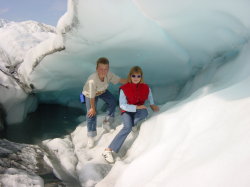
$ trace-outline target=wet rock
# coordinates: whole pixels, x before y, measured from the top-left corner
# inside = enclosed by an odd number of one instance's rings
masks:
[[[32,186],[34,185],[39,186],[65,186],[53,173],[52,169],[44,160],[46,153],[41,147],[37,145],[21,144],[8,141],[4,139],[0,139],[0,186],[14,186],[18,185],[21,180],[23,185]],[[15,181],[19,181],[16,185]]]

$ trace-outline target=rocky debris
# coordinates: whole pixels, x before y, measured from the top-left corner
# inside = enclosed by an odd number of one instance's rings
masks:
[[[21,144],[8,141],[4,139],[0,139],[0,186],[10,186],[9,183],[10,180],[19,181],[25,181],[25,185],[30,185],[43,186],[43,185],[52,187],[53,186],[65,186],[53,173],[52,168],[45,162],[44,157],[46,156],[46,152],[42,148],[37,145]],[[12,183],[15,187],[16,183],[12,181]]]

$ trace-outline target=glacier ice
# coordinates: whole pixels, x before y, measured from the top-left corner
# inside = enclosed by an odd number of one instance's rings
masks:
[[[37,104],[37,100],[34,96],[26,94],[31,90],[20,80],[17,70],[23,62],[26,54],[36,46],[43,42],[51,37],[55,36],[55,28],[51,26],[40,23],[33,21],[26,21],[18,23],[4,20],[1,20],[0,35],[0,41],[1,39],[0,48],[0,73],[1,77],[0,84],[0,102],[4,107],[7,113],[7,119],[6,119],[8,123],[16,123],[22,121],[26,117],[27,113],[35,110]]]
[[[22,108],[17,110],[23,111],[28,108],[25,97],[30,93],[35,93],[34,102],[58,103],[74,107],[79,107],[78,96],[84,82],[90,73],[95,71],[95,62],[98,57],[105,56],[109,58],[111,63],[111,70],[124,78],[132,65],[141,65],[146,75],[145,79],[153,89],[156,101],[162,104],[160,114],[151,116],[142,126],[138,137],[130,149],[131,136],[121,154],[117,156],[117,162],[111,167],[103,161],[100,154],[121,127],[121,123],[118,118],[116,130],[110,134],[99,134],[100,138],[95,149],[89,150],[85,148],[86,140],[86,126],[84,122],[71,134],[63,138],[44,141],[44,145],[57,155],[66,171],[59,170],[58,176],[66,176],[73,180],[78,179],[82,185],[111,186],[143,186],[147,187],[160,186],[226,186],[230,187],[237,186],[245,187],[249,186],[249,158],[250,154],[249,145],[249,114],[250,108],[249,71],[249,54],[250,14],[248,9],[250,2],[245,0],[234,1],[230,0],[211,1],[205,0],[189,0],[184,2],[179,0],[157,1],[147,0],[95,1],[86,1],[68,0],[68,12],[59,21],[54,35],[36,45],[23,54],[23,61],[14,72],[14,77],[10,78],[7,74],[1,71],[1,102],[8,104],[13,97],[12,105],[18,106],[21,99]],[[18,78],[26,90],[21,89],[14,78]],[[2,94],[19,93],[6,99]],[[10,92],[7,88],[10,84],[14,88]],[[114,94],[118,87],[112,87]]]
[[[42,38],[36,41],[32,39],[28,41],[26,35],[17,32],[24,28],[38,28],[23,22],[22,27],[10,27],[10,30],[2,29],[2,33],[11,33],[1,48],[12,54],[7,56],[11,64],[19,66],[13,70],[27,93],[35,93],[41,102],[50,103],[57,103],[73,107],[79,107],[78,96],[83,84],[90,72],[95,71],[95,62],[98,57],[105,56],[111,60],[111,70],[124,78],[131,65],[139,65],[143,67],[146,79],[153,89],[153,92],[160,92],[156,96],[156,101],[161,104],[177,98],[187,80],[192,78],[195,74],[214,63],[225,63],[231,60],[228,56],[235,57],[243,45],[249,40],[249,22],[245,8],[245,1],[239,1],[236,5],[232,2],[222,1],[216,4],[206,1],[190,1],[186,2],[172,1],[161,1],[157,4],[152,1],[132,1],[124,0],[119,2],[75,1],[69,0],[67,11],[58,22],[56,30],[46,25],[42,31],[46,31],[47,35],[43,32],[34,32],[35,39]],[[13,40],[21,42],[9,46],[5,43]],[[23,42],[19,38],[25,38],[27,42]]]
[[[26,83],[34,86],[33,92],[40,94],[40,102],[54,102],[77,107],[76,97],[89,73],[95,70],[95,62],[98,57],[105,56],[111,60],[111,70],[123,77],[132,65],[139,65],[143,67],[147,81],[154,88],[170,94],[157,94],[156,99],[161,103],[175,99],[180,90],[187,80],[194,76],[199,71],[213,63],[224,63],[228,61],[227,57],[231,53],[235,55],[248,40],[249,34],[248,29],[249,21],[245,19],[246,11],[235,10],[232,2],[229,7],[227,1],[221,1],[219,5],[204,1],[208,7],[201,6],[200,1],[192,1],[184,3],[170,1],[157,4],[152,1],[122,1],[115,3],[111,1],[103,2],[91,1],[68,1],[68,12],[58,21],[58,37],[38,46],[27,56],[19,69],[19,73]],[[54,49],[65,49],[41,58],[41,53],[45,54]],[[237,5],[244,10],[244,0]],[[177,6],[182,3],[181,8]],[[170,8],[174,6],[179,8]],[[166,7],[163,11],[162,7]]]

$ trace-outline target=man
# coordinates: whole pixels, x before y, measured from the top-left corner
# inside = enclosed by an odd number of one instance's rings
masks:
[[[111,72],[109,72],[109,60],[106,58],[102,57],[97,60],[96,67],[96,72],[90,75],[88,79],[83,88],[82,92],[86,99],[86,103],[87,113],[86,117],[87,121],[88,139],[87,146],[90,148],[94,147],[95,141],[94,139],[97,134],[96,129],[96,106],[99,98],[103,100],[108,106],[107,110],[107,114],[105,117],[102,125],[103,125],[104,130],[108,131],[110,130],[110,126],[114,121],[114,116],[116,104],[116,101],[114,97],[107,89],[109,85],[109,82],[115,84],[119,83],[124,84],[128,81],[126,79],[122,79],[116,75]]]

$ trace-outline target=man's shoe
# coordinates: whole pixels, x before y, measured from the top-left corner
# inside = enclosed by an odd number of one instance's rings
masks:
[[[108,132],[111,130],[110,123],[109,121],[103,121],[103,122],[102,126],[105,131]]]
[[[114,117],[106,116],[103,121],[102,125],[103,129],[107,132],[110,132],[111,128],[111,123],[115,122],[114,121]]]
[[[89,148],[93,148],[95,143],[94,137],[88,137],[87,146]]]
[[[102,155],[107,162],[111,164],[114,163],[114,159],[112,153],[113,152],[109,150],[105,150],[102,154]]]

